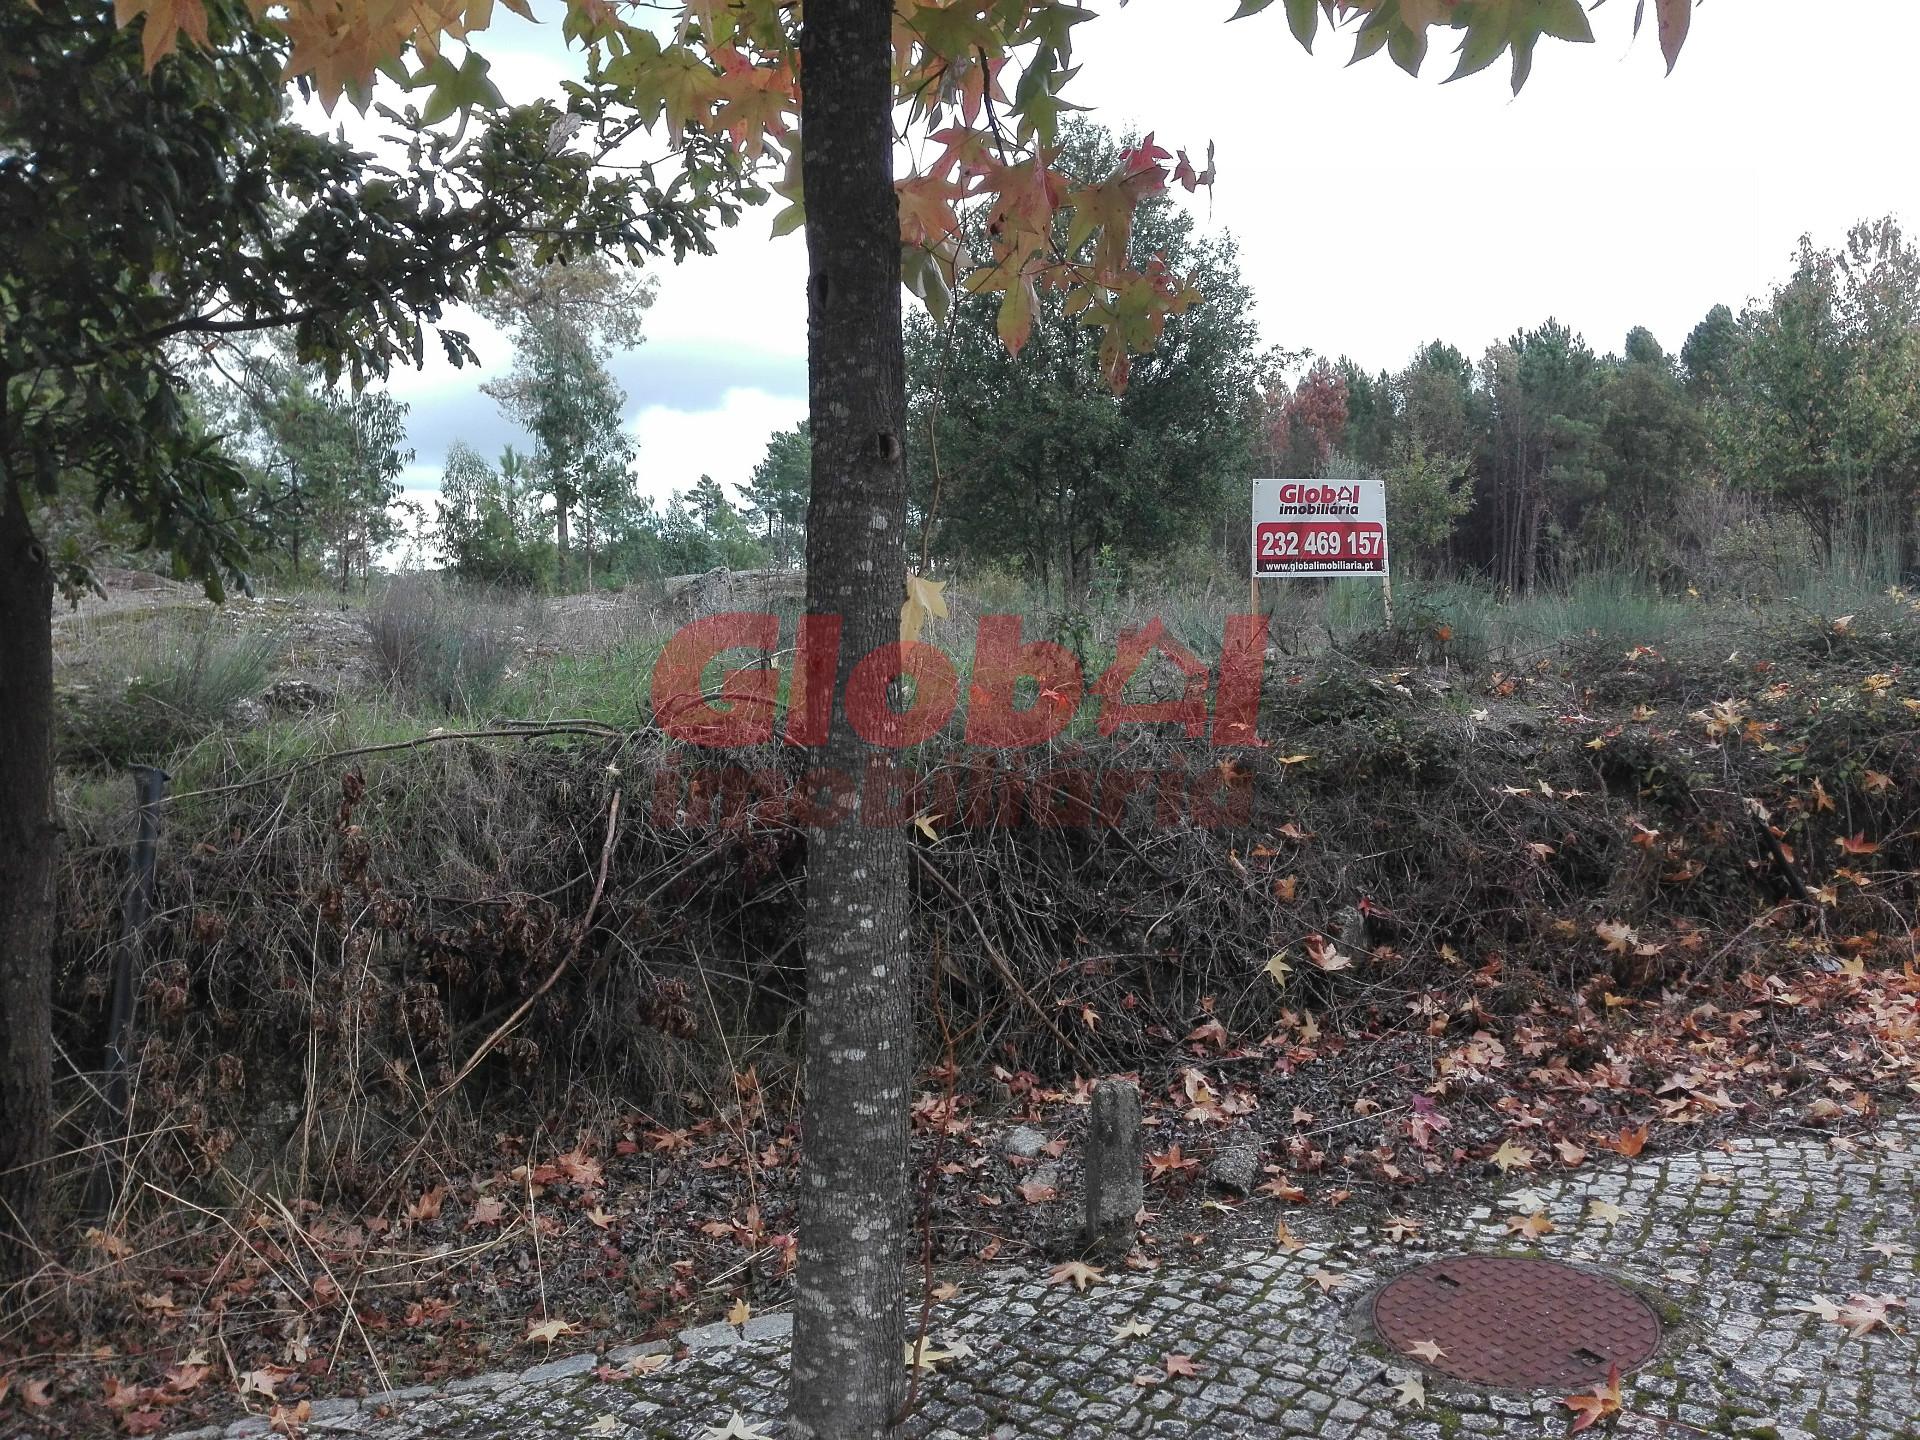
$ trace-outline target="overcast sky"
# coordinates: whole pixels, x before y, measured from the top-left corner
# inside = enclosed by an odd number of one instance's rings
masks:
[[[1829,25],[1809,22],[1806,0],[1726,0],[1701,6],[1679,67],[1669,79],[1650,30],[1631,41],[1632,0],[1614,0],[1593,14],[1599,43],[1581,48],[1543,39],[1527,90],[1512,98],[1505,66],[1444,86],[1451,59],[1437,45],[1426,80],[1412,81],[1381,56],[1348,70],[1349,36],[1324,33],[1314,57],[1297,50],[1277,3],[1267,14],[1227,26],[1232,0],[1081,0],[1103,14],[1077,31],[1075,99],[1112,128],[1152,128],[1169,148],[1218,146],[1218,185],[1196,203],[1204,223],[1236,234],[1267,341],[1396,369],[1424,341],[1442,337],[1469,352],[1554,315],[1606,352],[1642,323],[1672,350],[1715,302],[1739,306],[1785,276],[1799,234],[1836,245],[1854,220],[1889,213],[1920,224],[1920,174],[1909,155],[1920,8],[1913,0],[1857,0]],[[728,484],[746,479],[771,433],[805,414],[804,238],[766,239],[771,211],[759,210],[721,238],[718,256],[662,268],[646,345],[618,361],[645,490],[663,496],[709,473]],[[392,389],[412,404],[410,489],[431,490],[450,439],[460,435],[489,454],[517,436],[477,386],[510,359],[507,346],[476,319],[470,325],[486,369],[396,374]],[[559,95],[558,81],[579,67],[560,44],[557,25],[530,27],[502,11],[483,47],[509,100]]]

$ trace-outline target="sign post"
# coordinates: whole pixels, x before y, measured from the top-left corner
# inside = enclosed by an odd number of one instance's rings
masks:
[[[1251,583],[1254,613],[1258,613],[1258,583],[1263,578],[1334,578],[1372,576],[1382,579],[1387,620],[1391,625],[1392,607],[1384,482],[1379,480],[1328,480],[1254,479],[1252,501],[1252,558]]]

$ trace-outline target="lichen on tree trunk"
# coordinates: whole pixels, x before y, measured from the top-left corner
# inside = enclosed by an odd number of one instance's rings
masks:
[[[805,1440],[865,1440],[886,1434],[903,1398],[902,1286],[907,1237],[906,1140],[913,1063],[905,835],[898,825],[871,824],[857,814],[809,829],[807,888],[807,984],[806,1099],[790,1429]],[[897,639],[905,571],[905,394],[898,211],[892,179],[892,5],[889,0],[810,0],[802,40],[802,142],[809,256],[809,365],[813,463],[807,538],[807,610],[843,623],[831,737],[811,762],[856,781],[888,754],[865,743],[848,724],[843,696],[854,661]]]

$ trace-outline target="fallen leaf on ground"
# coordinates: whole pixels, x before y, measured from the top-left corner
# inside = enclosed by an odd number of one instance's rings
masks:
[[[1888,1322],[1890,1308],[1903,1308],[1906,1302],[1897,1296],[1855,1293],[1843,1304],[1823,1295],[1815,1295],[1808,1301],[1791,1305],[1792,1310],[1818,1315],[1824,1321],[1846,1327],[1854,1338],[1861,1338]]]
[[[1602,1419],[1619,1413],[1622,1408],[1619,1369],[1617,1362],[1611,1366],[1606,1384],[1597,1387],[1591,1395],[1566,1397],[1562,1403],[1577,1414],[1570,1431],[1575,1433],[1589,1428]]]
[[[1104,1277],[1104,1272],[1100,1269],[1075,1259],[1053,1268],[1049,1276],[1049,1285],[1070,1284],[1078,1291],[1084,1291],[1088,1286]]]
[[[751,1307],[744,1298],[737,1298],[726,1314],[725,1318],[728,1324],[736,1326],[743,1326],[751,1316]]]
[[[1396,1384],[1395,1408],[1425,1408],[1426,1396],[1423,1383],[1419,1376],[1410,1376]]]
[[[581,1327],[576,1324],[559,1319],[549,1319],[538,1323],[530,1323],[525,1339],[529,1342],[537,1341],[550,1345],[561,1336],[578,1332]]]
[[[1307,1274],[1309,1279],[1319,1286],[1323,1294],[1328,1293],[1344,1285],[1350,1277],[1327,1270],[1323,1267],[1316,1267]]]
[[[1635,1158],[1641,1154],[1649,1138],[1650,1126],[1642,1125],[1636,1128],[1622,1127],[1613,1137],[1597,1137],[1608,1147],[1625,1158]]]
[[[604,1379],[618,1379],[633,1378],[648,1374],[665,1366],[671,1357],[663,1353],[652,1353],[633,1357],[618,1368],[609,1367],[595,1373]]]
[[[771,1436],[759,1427],[744,1420],[738,1411],[733,1411],[725,1427],[709,1427],[702,1440],[772,1440]]]
[[[1429,1363],[1436,1363],[1448,1353],[1433,1340],[1424,1340],[1416,1342],[1409,1346],[1407,1352]]]
[[[1176,1143],[1163,1152],[1146,1156],[1150,1170],[1150,1178],[1157,1180],[1167,1175],[1191,1171],[1198,1167],[1198,1159],[1184,1155],[1181,1146]]]
[[[258,1369],[242,1372],[239,1377],[238,1393],[242,1395],[256,1394],[271,1400],[276,1398],[276,1386],[292,1372],[274,1367],[264,1367]]]
[[[1129,1318],[1114,1330],[1112,1339],[1117,1342],[1132,1338],[1145,1336],[1151,1333],[1152,1327],[1136,1315]]]
[[[1193,1377],[1198,1376],[1198,1370],[1191,1356],[1187,1354],[1167,1353],[1164,1358],[1164,1369],[1168,1379],[1178,1376]]]
[[[1602,922],[1595,925],[1595,933],[1604,943],[1604,948],[1608,951],[1624,955],[1629,953],[1638,941],[1637,932],[1631,927],[1621,923]]]
[[[932,1336],[924,1336],[916,1341],[905,1346],[905,1362],[908,1367],[931,1371],[944,1362],[968,1357],[972,1352],[964,1342],[955,1342],[950,1346],[944,1348]]]
[[[624,1433],[627,1427],[625,1423],[610,1413],[601,1415],[593,1424],[586,1427],[583,1433],[590,1436],[611,1436]]]
[[[1610,1226],[1622,1219],[1626,1212],[1620,1207],[1606,1200],[1594,1199],[1589,1201],[1588,1218],[1599,1220]]]
[[[1520,1235],[1528,1239],[1537,1239],[1554,1232],[1556,1228],[1543,1212],[1535,1212],[1529,1215],[1513,1215],[1506,1218],[1506,1228],[1508,1233]]]
[[[1510,1138],[1504,1139],[1501,1145],[1489,1159],[1505,1174],[1516,1168],[1530,1170],[1537,1157],[1535,1152]]]

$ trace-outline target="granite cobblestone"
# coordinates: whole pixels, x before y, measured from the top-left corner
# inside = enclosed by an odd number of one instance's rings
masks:
[[[1920,1440],[1920,1369],[1912,1336],[1877,1332],[1861,1338],[1796,1306],[1864,1291],[1920,1303],[1914,1253],[1920,1174],[1920,1116],[1839,1145],[1815,1134],[1747,1139],[1704,1153],[1654,1156],[1547,1177],[1513,1177],[1494,1202],[1431,1218],[1418,1244],[1393,1248],[1338,1215],[1292,1219],[1308,1249],[1237,1254],[1208,1267],[1168,1265],[1147,1275],[1118,1271],[1083,1293],[1046,1284],[1044,1273],[1002,1270],[971,1277],[936,1313],[931,1333],[944,1348],[962,1341],[970,1353],[922,1378],[921,1403],[906,1432],[917,1440],[1242,1436],[1252,1440],[1445,1440],[1465,1436],[1561,1437],[1571,1417],[1560,1396],[1490,1392],[1424,1372],[1425,1407],[1395,1409],[1396,1383],[1420,1371],[1369,1335],[1364,1304],[1376,1285],[1424,1257],[1470,1250],[1514,1253],[1504,1217],[1539,1210],[1555,1225],[1530,1251],[1609,1272],[1659,1297],[1670,1330],[1659,1354],[1624,1383],[1627,1410],[1615,1434],[1744,1440]],[[604,1382],[590,1372],[665,1348],[643,1345],[368,1400],[316,1403],[310,1433],[349,1440],[700,1440],[737,1412],[769,1436],[780,1436],[791,1317],[770,1315],[683,1332],[669,1363],[635,1378]],[[267,1428],[252,1417],[195,1440],[238,1440]],[[1165,1377],[1167,1354],[1193,1356],[1198,1375]],[[1329,1294],[1308,1278],[1317,1265],[1347,1277]],[[1147,1335],[1113,1339],[1115,1327],[1136,1316],[1152,1328]],[[1611,1226],[1590,1213],[1595,1200],[1624,1212]]]

